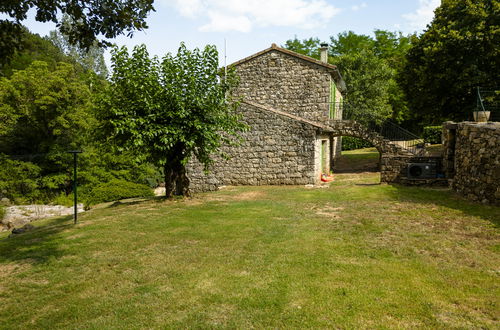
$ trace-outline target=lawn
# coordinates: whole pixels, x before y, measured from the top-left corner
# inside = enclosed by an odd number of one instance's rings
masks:
[[[318,328],[499,328],[500,208],[469,203],[446,190],[380,185],[378,173],[338,174],[335,181],[327,188],[283,187],[233,187],[183,200],[117,203],[112,206],[94,209],[81,215],[79,224],[73,225],[70,217],[44,220],[35,223],[36,230],[9,238],[5,232],[0,235],[0,327],[5,329],[48,328]]]
[[[342,151],[341,156],[335,163],[334,168],[334,173],[342,173],[365,172],[375,172],[379,170],[379,159],[380,155],[376,148],[368,148],[346,151]]]

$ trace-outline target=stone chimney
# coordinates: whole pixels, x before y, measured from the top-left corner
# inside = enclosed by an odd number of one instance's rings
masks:
[[[320,61],[326,63],[328,63],[328,44],[326,43],[321,43],[320,46]]]

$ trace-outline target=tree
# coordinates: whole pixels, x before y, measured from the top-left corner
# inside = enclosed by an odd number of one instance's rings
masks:
[[[350,31],[340,33],[336,36],[330,37],[330,55],[329,62],[338,66],[347,86],[346,100],[351,108],[358,113],[358,119],[363,114],[373,114],[380,118],[392,117],[396,122],[404,119],[408,109],[404,95],[397,80],[398,73],[401,69],[403,60],[410,46],[410,36],[405,36],[400,33],[391,32],[383,30],[374,30],[375,38],[365,35],[360,35]],[[305,39],[301,41],[296,38],[287,41],[283,47],[312,57],[319,58],[319,39],[315,38]]]
[[[176,56],[166,54],[161,61],[156,57],[150,58],[144,45],[135,47],[130,56],[126,47],[112,50],[113,72],[111,76],[109,89],[102,97],[99,108],[104,117],[104,123],[110,123],[102,130],[110,133],[111,139],[121,149],[135,152],[138,159],[146,160],[163,169],[167,196],[189,194],[189,181],[186,175],[185,165],[193,155],[207,168],[213,162],[212,155],[217,152],[221,145],[234,143],[238,133],[246,128],[235,112],[239,104],[231,98],[230,89],[237,83],[233,73],[221,79],[218,68],[218,52],[214,46],[206,46],[202,52],[198,49],[190,51],[182,43]]]
[[[128,37],[132,35],[134,30],[142,30],[148,27],[145,20],[150,11],[154,11],[153,0],[124,0],[120,1],[110,0],[95,1],[91,0],[74,1],[70,0],[53,0],[45,1],[23,0],[3,0],[0,4],[0,13],[10,18],[0,20],[0,64],[6,64],[16,50],[22,49],[22,29],[21,22],[27,18],[27,12],[32,8],[36,9],[36,20],[42,22],[54,22],[58,25],[60,32],[67,36],[70,44],[77,44],[84,49],[91,47],[100,36],[107,38],[113,38],[127,31]],[[60,24],[59,18],[61,13],[70,16],[71,24],[66,25]],[[110,44],[106,41],[100,40],[98,45],[103,46]]]
[[[320,40],[317,38],[313,38],[305,39],[301,41],[295,35],[294,39],[290,39],[286,41],[285,45],[283,47],[290,50],[300,54],[306,55],[319,60],[320,58]]]
[[[0,76],[10,77],[15,70],[24,70],[35,61],[42,61],[48,63],[48,69],[51,71],[55,70],[58,62],[72,62],[72,60],[62,52],[50,41],[41,37],[37,34],[32,33],[27,29],[23,27],[22,30],[22,50],[16,52],[11,58],[8,64],[1,66],[0,64]]]
[[[58,63],[54,71],[50,71],[47,62],[35,61],[25,70],[16,71],[9,79],[1,77],[0,84],[0,117],[10,117],[10,122],[4,122],[4,129],[0,130],[0,153],[15,155],[41,155],[46,162],[57,164],[65,151],[81,145],[85,139],[83,132],[88,131],[94,121],[90,112],[90,93],[88,85],[84,83],[76,73],[72,65],[67,63]]]
[[[407,56],[407,63],[402,74],[402,84],[410,106],[413,120],[421,125],[438,124],[446,120],[460,121],[469,119],[475,106],[475,86],[490,87],[498,87],[500,74],[500,1],[496,0],[443,0],[440,7],[436,9],[434,18],[427,30],[420,38],[414,38],[414,44]]]
[[[377,119],[381,120],[392,116],[392,108],[390,102],[390,83],[394,73],[384,60],[380,59],[371,51],[367,49],[363,49],[358,52],[338,56],[332,59],[333,64],[336,64],[347,84],[346,101],[356,116],[358,121]]]
[[[56,30],[49,32],[48,40],[49,40],[64,54],[72,59],[81,66],[84,70],[96,73],[100,78],[106,78],[108,72],[104,58],[104,49],[98,46],[96,42],[86,50],[70,43],[68,37]]]
[[[374,46],[374,41],[371,37],[364,35],[359,35],[351,31],[340,33],[336,36],[331,36],[330,39],[331,41],[330,54],[335,57],[335,56],[348,55],[353,54],[351,55],[357,54],[365,50],[373,50]]]

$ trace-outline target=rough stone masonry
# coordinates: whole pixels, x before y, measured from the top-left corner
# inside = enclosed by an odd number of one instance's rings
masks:
[[[447,176],[452,179],[451,185],[454,190],[471,200],[485,203],[500,204],[500,123],[496,122],[482,123],[466,122],[458,123],[448,122],[443,125],[444,159],[444,167],[447,172]]]
[[[187,167],[191,190],[196,191],[213,190],[222,185],[264,185],[287,184],[313,184],[319,181],[321,173],[330,173],[331,159],[341,150],[334,150],[338,143],[334,136],[325,130],[329,119],[329,103],[332,98],[339,101],[343,98],[341,92],[343,83],[336,67],[273,45],[272,47],[232,64],[240,78],[240,83],[234,93],[244,99],[239,109],[245,121],[251,129],[243,134],[244,141],[240,146],[234,147],[225,146],[221,150],[229,156],[227,160],[216,156],[215,164],[207,175],[202,170],[202,166],[195,160],[191,160]]]

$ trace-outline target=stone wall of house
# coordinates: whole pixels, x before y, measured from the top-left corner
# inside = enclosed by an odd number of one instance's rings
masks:
[[[226,146],[221,149],[231,158],[226,160],[216,156],[216,161],[209,174],[203,173],[201,165],[195,160],[190,161],[187,168],[191,188],[193,192],[216,190],[218,186],[227,185],[278,185],[283,184],[292,185],[315,184],[315,145],[317,130],[314,126],[300,122],[296,120],[244,104],[239,107],[244,116],[244,120],[252,128],[241,136],[245,139],[239,147]]]
[[[235,70],[240,78],[240,84],[235,93],[251,101],[293,114],[309,120],[323,121],[328,119],[331,72],[326,68],[283,53],[275,49],[251,60],[237,65]]]
[[[446,148],[445,155],[449,158],[447,166],[448,167],[451,160],[454,165],[453,173],[452,188],[470,200],[477,201],[484,203],[500,204],[500,123],[485,123],[464,122],[456,124],[450,123],[445,123],[443,136],[445,139],[444,143]],[[451,153],[454,148],[454,157]]]

